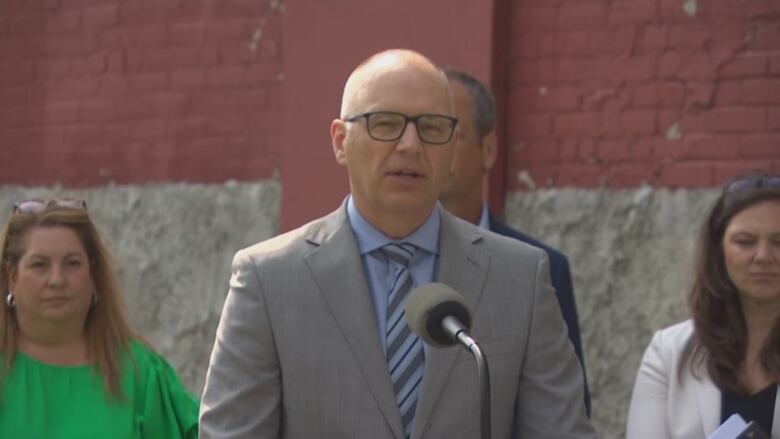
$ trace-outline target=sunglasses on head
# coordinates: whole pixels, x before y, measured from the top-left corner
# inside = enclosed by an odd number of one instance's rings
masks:
[[[25,213],[30,214],[40,212],[49,208],[57,208],[76,209],[86,211],[87,209],[86,202],[83,200],[69,199],[56,199],[46,200],[33,199],[16,202],[14,206],[13,213]]]
[[[739,178],[728,183],[724,187],[724,192],[728,193],[737,194],[745,192],[753,189],[766,188],[780,189],[780,175],[763,175],[759,176]]]

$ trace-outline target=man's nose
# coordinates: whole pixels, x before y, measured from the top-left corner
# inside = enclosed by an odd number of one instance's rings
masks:
[[[397,149],[402,150],[407,150],[407,151],[420,149],[422,146],[422,142],[417,131],[417,127],[415,122],[411,120],[407,122],[403,133],[397,144]]]

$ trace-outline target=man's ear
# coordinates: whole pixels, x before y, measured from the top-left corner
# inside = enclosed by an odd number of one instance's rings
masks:
[[[345,148],[346,126],[342,120],[338,119],[334,119],[331,123],[330,128],[330,133],[334,155],[338,164],[345,165],[346,163],[346,152]]]
[[[495,163],[497,156],[497,136],[495,130],[493,130],[483,137],[481,145],[483,169],[484,173],[488,173]]]

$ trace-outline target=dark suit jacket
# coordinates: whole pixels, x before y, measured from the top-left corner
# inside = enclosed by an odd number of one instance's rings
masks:
[[[577,312],[569,266],[566,256],[559,251],[541,242],[508,226],[500,221],[491,213],[489,217],[490,230],[504,236],[511,237],[545,250],[550,260],[550,275],[564,320],[568,328],[568,334],[583,368],[583,376],[585,377],[585,368],[580,335]],[[588,414],[590,415],[590,397],[586,379],[585,386],[585,403]]]

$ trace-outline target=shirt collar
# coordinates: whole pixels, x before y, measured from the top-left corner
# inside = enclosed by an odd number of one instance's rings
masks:
[[[480,228],[488,230],[490,229],[490,225],[489,210],[487,204],[483,204],[482,207],[482,211],[478,225]]]
[[[440,206],[438,202],[431,214],[421,226],[411,234],[401,239],[397,240],[391,239],[368,222],[360,213],[356,207],[350,194],[347,204],[347,213],[349,221],[357,240],[359,250],[361,255],[365,255],[390,243],[408,242],[432,254],[438,254],[439,229],[441,219]]]

